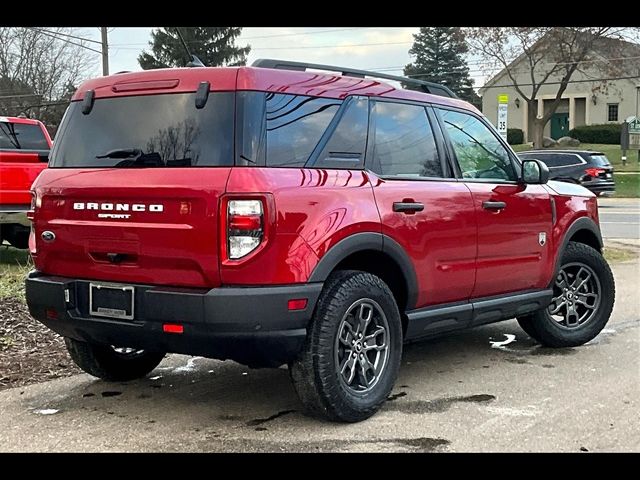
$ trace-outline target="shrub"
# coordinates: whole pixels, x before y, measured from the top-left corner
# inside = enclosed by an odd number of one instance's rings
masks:
[[[507,142],[511,145],[519,145],[524,143],[524,135],[523,130],[516,128],[507,128]]]
[[[579,126],[569,131],[569,136],[578,140],[583,143],[608,144],[620,144],[621,124],[603,124],[599,125]]]

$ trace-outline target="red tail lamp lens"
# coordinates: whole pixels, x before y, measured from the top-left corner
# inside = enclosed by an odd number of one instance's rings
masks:
[[[182,334],[184,332],[184,328],[183,325],[175,324],[163,324],[163,331],[166,333]]]
[[[45,315],[47,319],[53,320],[57,320],[58,318],[58,313],[56,309],[52,308],[46,308],[45,311]]]

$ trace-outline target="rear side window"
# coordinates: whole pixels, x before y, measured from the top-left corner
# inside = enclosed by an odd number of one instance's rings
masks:
[[[374,111],[375,119],[375,137],[372,167],[373,171],[384,176],[442,177],[443,173],[433,133],[425,108],[421,106],[386,102],[376,102]]]
[[[313,165],[318,168],[359,168],[363,163],[366,146],[368,123],[368,100],[364,98],[353,98],[347,105],[344,113],[339,120],[333,132]]]
[[[581,165],[583,162],[579,156],[575,154],[556,154],[548,153],[540,154],[533,153],[529,154],[518,155],[521,159],[537,159],[545,163],[548,167],[553,168]]]
[[[599,166],[606,167],[610,166],[610,163],[607,157],[603,154],[594,154],[589,156],[591,160],[590,163],[596,166]]]
[[[48,150],[49,146],[46,138],[40,126],[39,125],[5,122],[0,122],[0,149],[37,150]]]
[[[66,115],[53,151],[50,166],[57,167],[152,167],[227,166],[233,165],[234,109],[234,93],[211,93],[203,109],[195,109],[195,93],[151,95],[96,99],[93,108],[88,115],[82,114],[80,102],[72,102]]]
[[[304,166],[341,104],[340,100],[281,94],[267,93],[266,98],[266,165],[274,167],[300,167]]]

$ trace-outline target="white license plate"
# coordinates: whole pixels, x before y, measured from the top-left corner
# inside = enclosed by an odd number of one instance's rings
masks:
[[[612,174],[610,173],[606,173],[606,178],[611,178],[612,176]]]
[[[133,286],[127,286],[108,284],[103,284],[89,283],[89,315],[117,319],[134,320],[134,308],[135,290]]]

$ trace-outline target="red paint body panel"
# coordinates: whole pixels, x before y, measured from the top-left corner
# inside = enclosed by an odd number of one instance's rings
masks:
[[[36,178],[47,166],[46,162],[41,161],[37,153],[33,152],[9,149],[0,149],[0,205],[30,205],[31,201],[30,188]],[[3,121],[7,121],[11,123],[22,124],[35,125],[39,126],[50,148],[52,144],[51,139],[45,127],[41,122],[36,120],[16,117],[2,117]]]
[[[443,303],[465,300],[471,295],[475,280],[476,240],[477,231],[475,211],[471,193],[464,183],[460,182],[393,180],[383,180],[373,176],[372,181],[377,204],[382,220],[382,232],[397,241],[412,259],[418,279],[418,296],[416,308]],[[424,204],[424,211],[409,214],[393,211],[393,202],[419,202]]]
[[[42,198],[42,206],[35,211],[35,265],[38,270],[48,274],[100,280],[196,287],[214,287],[220,284],[218,249],[218,199],[224,191],[230,168],[221,167],[208,169],[175,168],[168,172],[163,169],[145,169],[133,171],[129,169],[46,169],[35,184],[37,195]],[[98,219],[96,210],[74,210],[75,202],[162,204],[164,212],[116,212],[132,214],[128,220]],[[39,237],[45,229],[56,233],[56,241],[48,244]],[[119,265],[110,264],[107,253],[120,253],[126,257]],[[187,209],[181,208],[184,201],[191,206]]]
[[[518,185],[466,182],[472,193],[478,218],[478,251],[476,281],[472,296],[477,297],[491,296],[515,291],[547,287],[553,269],[555,257],[552,244],[539,245],[539,234],[544,233],[549,241],[551,230],[551,205],[548,192],[541,185]],[[481,205],[486,201],[506,202],[506,208],[500,211],[487,210]]]
[[[384,233],[399,243],[412,261],[418,280],[417,308],[522,290],[547,287],[552,277],[557,250],[569,225],[582,215],[598,220],[595,200],[587,196],[564,196],[543,185],[503,185],[457,181],[384,180],[365,170],[240,167],[203,167],[199,168],[89,169],[46,169],[34,186],[43,203],[35,212],[35,234],[30,241],[36,268],[45,274],[119,282],[210,288],[225,285],[265,285],[305,283],[323,256],[341,240],[359,232]],[[72,99],[79,102],[87,90],[94,90],[97,99],[123,96],[194,92],[202,81],[209,81],[211,91],[251,90],[339,98],[354,94],[430,102],[476,111],[470,104],[459,100],[397,89],[378,81],[337,75],[243,67],[154,70],[103,77],[84,82]],[[226,202],[230,199],[258,199],[264,202],[264,238],[259,247],[240,260],[228,260],[225,256]],[[163,204],[164,212],[133,212],[129,219],[98,218],[96,210],[74,210],[74,202]],[[393,212],[393,203],[407,200],[424,203],[424,211],[413,214]],[[507,208],[498,214],[482,208],[482,201],[506,201]],[[55,231],[56,241],[48,244],[39,237],[44,230]],[[122,253],[123,261],[116,266],[108,261],[107,253]],[[553,226],[550,196],[556,198],[557,222]],[[544,247],[537,242],[541,232],[548,234]]]
[[[364,232],[380,232],[380,219],[375,203],[368,174],[362,171],[287,168],[283,169],[247,167],[236,167],[232,170],[227,187],[227,194],[238,194],[258,192],[271,192],[275,200],[276,216],[275,234],[262,253],[246,261],[223,265],[221,271],[222,284],[281,284],[306,282],[319,260],[332,246],[349,235]]]

